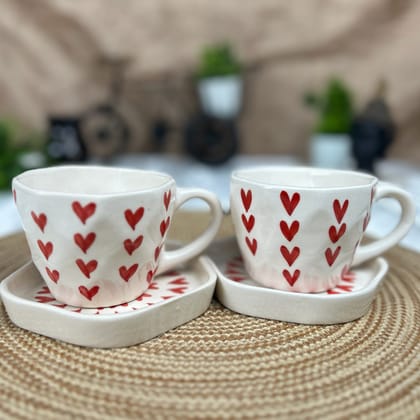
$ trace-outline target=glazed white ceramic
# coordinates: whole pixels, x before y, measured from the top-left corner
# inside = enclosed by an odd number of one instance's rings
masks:
[[[388,265],[385,259],[381,257],[371,260],[343,275],[338,284],[333,288],[325,292],[313,294],[288,292],[265,287],[251,279],[244,266],[235,238],[231,238],[212,244],[208,253],[214,264],[218,277],[216,292],[217,299],[226,307],[234,311],[245,315],[281,321],[305,324],[334,324],[352,321],[361,317],[368,311],[375,296],[388,269]]]
[[[106,348],[129,346],[144,342],[197,317],[207,310],[212,298],[216,282],[216,274],[207,258],[201,257],[192,262],[185,268],[156,277],[147,291],[133,301],[110,308],[77,308],[59,302],[51,294],[33,263],[28,263],[0,283],[0,294],[11,321],[21,328],[46,336],[66,342],[82,346]]]
[[[378,256],[399,242],[413,224],[415,216],[415,206],[408,193],[395,186],[380,182],[373,176],[356,172],[310,168],[266,167],[240,170],[232,173],[231,186],[231,211],[237,239],[247,271],[254,280],[266,286],[282,290],[300,292],[321,292],[335,287],[343,274],[353,266]],[[399,201],[402,211],[399,223],[388,235],[368,245],[359,246],[361,239],[369,221],[372,203],[384,197],[391,197]]]
[[[174,181],[169,175],[156,172],[105,167],[79,166],[62,166],[24,172],[13,180],[13,192],[16,204],[28,241],[33,261],[54,297],[61,302],[74,306],[87,307],[111,306],[130,301],[146,290],[156,274],[169,270],[200,254],[210,243],[218,231],[222,218],[221,206],[216,196],[206,190],[177,188]],[[175,210],[186,201],[193,198],[200,198],[209,205],[212,218],[210,225],[197,239],[182,248],[172,251],[165,251],[165,241]]]

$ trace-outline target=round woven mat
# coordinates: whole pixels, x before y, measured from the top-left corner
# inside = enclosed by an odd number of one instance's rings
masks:
[[[202,418],[299,419],[378,418],[412,419],[420,417],[420,384],[419,353],[420,331],[419,255],[397,248],[386,255],[390,265],[390,270],[368,314],[355,322],[330,326],[306,326],[246,317],[232,312],[213,302],[207,312],[197,319],[148,342],[128,348],[106,350],[83,348],[55,341],[17,328],[8,319],[4,307],[0,304],[0,418],[29,419],[86,418],[92,419],[143,418],[166,418],[175,419]],[[18,254],[8,252],[8,272],[28,256],[9,257]],[[22,250],[22,238],[7,243]]]

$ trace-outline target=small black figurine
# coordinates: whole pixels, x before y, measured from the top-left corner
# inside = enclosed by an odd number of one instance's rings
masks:
[[[374,166],[376,160],[385,157],[387,151],[395,136],[395,126],[388,106],[385,101],[385,95],[386,85],[384,81],[380,81],[377,92],[373,99],[369,101],[362,113],[356,116],[352,124],[350,132],[353,144],[353,154],[356,160],[358,169],[366,172],[375,173]]]

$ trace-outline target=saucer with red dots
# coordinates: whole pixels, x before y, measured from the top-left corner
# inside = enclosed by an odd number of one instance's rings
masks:
[[[251,279],[244,266],[235,238],[229,238],[213,244],[207,253],[213,263],[218,276],[216,295],[221,304],[233,311],[246,315],[289,322],[307,324],[331,324],[342,323],[354,320],[366,314],[388,269],[388,262],[382,257],[374,259],[343,274],[339,283],[335,288],[321,293],[301,293],[284,291],[268,288],[257,283]]]
[[[166,273],[157,277],[146,291],[133,301],[112,307],[96,308],[79,308],[61,303],[54,298],[32,262],[26,264],[0,283],[0,293],[7,312],[12,322],[21,328],[62,341],[82,346],[108,348],[134,345],[148,340],[199,316],[207,309],[212,299],[217,277],[208,258],[200,257],[189,265],[178,270]]]

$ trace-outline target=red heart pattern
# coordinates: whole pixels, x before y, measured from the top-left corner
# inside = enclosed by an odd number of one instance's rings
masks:
[[[134,275],[137,270],[139,265],[136,263],[134,264],[128,268],[125,266],[121,266],[119,269],[119,273],[122,279],[126,282],[128,282],[133,275]]]
[[[250,233],[254,226],[255,222],[255,218],[252,214],[248,217],[244,214],[241,215],[243,225],[249,234]]]
[[[138,249],[141,245],[143,241],[143,235],[139,235],[135,240],[128,239],[124,240],[123,244],[126,251],[130,256],[132,255],[134,251]]]
[[[90,301],[91,301],[93,297],[97,294],[99,290],[99,286],[94,286],[89,289],[85,286],[79,286],[79,290],[80,294]]]
[[[329,231],[329,236],[332,242],[335,243],[343,236],[346,231],[346,223],[343,223],[340,227],[338,231],[337,230],[335,226],[330,226]]]
[[[248,237],[246,237],[245,240],[248,247],[252,254],[255,256],[257,249],[257,241],[254,237],[252,240]]]
[[[240,192],[243,205],[246,212],[248,211],[251,205],[252,201],[252,191],[250,190],[249,189],[246,193],[242,188]]]
[[[171,199],[171,190],[168,191],[164,193],[164,199],[163,197],[164,205],[167,212],[168,210]]]
[[[90,260],[90,261],[86,263],[81,259],[77,259],[76,262],[77,265],[82,273],[88,278],[90,278],[90,274],[94,271],[96,270],[98,264],[96,260]]]
[[[329,248],[326,249],[325,254],[326,259],[329,266],[332,266],[337,258],[341,250],[341,246],[338,246],[335,250],[334,252]]]
[[[160,224],[160,232],[162,237],[164,237],[169,227],[170,223],[170,218],[169,216],[165,219],[167,220],[162,220]]]
[[[84,206],[83,207],[79,201],[74,201],[72,204],[72,208],[74,212],[83,224],[86,224],[87,219],[89,218],[95,213],[96,209],[96,205],[94,202],[90,202]]]
[[[153,270],[149,270],[147,274],[147,282],[150,284],[152,282],[155,272]]]
[[[74,241],[79,248],[86,254],[88,250],[91,246],[96,238],[96,234],[93,232],[89,232],[85,237],[81,234],[77,232],[74,236]]]
[[[288,193],[288,192],[283,190],[280,194],[280,197],[282,204],[289,216],[291,216],[296,208],[300,201],[300,194],[297,192],[293,193],[291,199]]]
[[[281,253],[284,259],[285,259],[289,266],[292,266],[293,264],[299,256],[300,254],[300,248],[298,247],[294,247],[290,252],[289,249],[282,245],[280,248]]]
[[[37,243],[40,250],[46,259],[47,261],[51,255],[53,251],[53,244],[50,242],[43,243],[41,240],[37,240]]]
[[[241,188],[240,193],[242,203],[245,213],[242,213],[241,216],[242,223],[247,232],[249,233],[253,230],[255,223],[255,216],[252,214],[246,215],[250,208],[252,203],[252,190],[245,190]],[[257,249],[258,244],[256,239],[246,236],[245,239],[246,244],[251,253],[255,256]]]
[[[341,222],[348,208],[349,202],[349,200],[347,199],[341,204],[339,200],[337,199],[335,199],[333,203],[333,207],[336,219],[338,223],[342,223]]]
[[[290,286],[293,287],[300,275],[300,270],[297,269],[291,274],[288,269],[287,271],[286,269],[282,271],[283,276]]]
[[[156,246],[154,253],[154,257],[155,263],[158,259],[162,248],[162,245],[161,245],[157,247]]]
[[[31,211],[31,214],[32,218],[37,225],[43,234],[44,232],[44,230],[47,223],[47,217],[44,213],[40,213],[38,216],[34,211]]]
[[[283,235],[289,242],[292,241],[298,231],[300,226],[299,221],[295,220],[291,223],[290,227],[285,220],[281,220],[280,223],[280,229]]]
[[[141,220],[144,214],[144,207],[138,207],[134,212],[130,209],[126,209],[124,213],[125,218],[127,222],[134,232],[136,226]]]
[[[363,232],[365,232],[369,223],[370,219],[370,216],[369,211],[364,218],[363,223]]]
[[[46,266],[46,271],[49,277],[53,282],[57,284],[58,281],[60,276],[59,272],[56,270],[51,270],[47,267]]]

